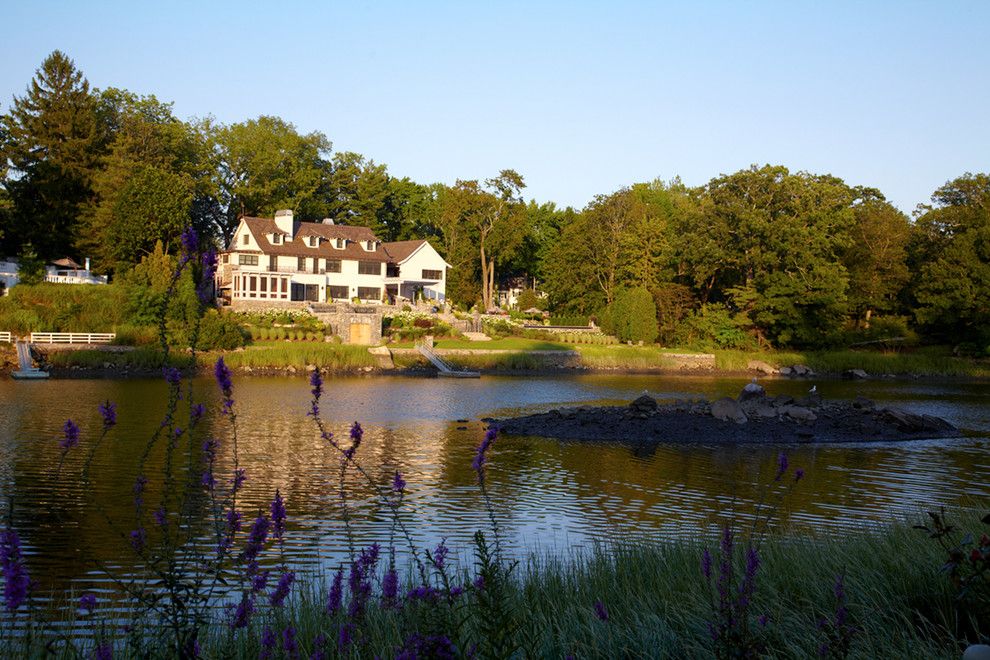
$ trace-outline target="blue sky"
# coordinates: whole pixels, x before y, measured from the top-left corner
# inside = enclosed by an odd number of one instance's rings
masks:
[[[908,213],[941,184],[966,171],[990,171],[990,49],[987,45],[989,2],[686,2],[675,4],[623,2],[416,3],[379,1],[348,4],[325,2],[30,2],[1,0],[6,33],[0,43],[0,111],[6,112],[13,95],[22,95],[34,71],[53,48],[66,51],[95,87],[118,86],[173,102],[180,118],[212,116],[225,123],[274,113],[307,131],[325,132],[337,150],[354,150],[389,166],[391,174],[425,182],[489,177],[504,168],[516,169],[527,179],[527,197],[581,207],[594,196],[639,181],[678,176],[692,186],[755,163],[779,163],[796,170],[835,174],[851,184],[875,186]]]

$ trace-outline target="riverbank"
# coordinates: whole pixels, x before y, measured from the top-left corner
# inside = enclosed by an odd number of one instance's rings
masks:
[[[721,567],[717,539],[706,537],[676,543],[608,545],[567,555],[529,555],[494,593],[492,584],[478,582],[469,552],[453,552],[446,562],[444,578],[431,566],[428,589],[410,579],[393,598],[383,597],[379,580],[384,559],[372,573],[357,624],[349,628],[348,603],[351,596],[345,580],[342,606],[328,614],[329,575],[298,576],[286,605],[278,607],[259,606],[247,627],[231,631],[222,615],[204,630],[198,643],[203,657],[279,657],[289,628],[296,655],[310,657],[396,657],[411,644],[421,644],[419,657],[460,657],[472,647],[479,658],[501,657],[491,650],[500,641],[526,657],[714,657],[715,650],[710,629],[722,623],[711,604],[718,601],[718,576],[731,569],[733,591],[745,575],[745,536],[738,537],[730,569]],[[752,592],[743,609],[733,609],[737,629],[744,631],[736,643],[750,642],[762,648],[761,657],[820,657],[823,644],[833,648],[832,658],[958,658],[988,625],[985,594],[972,589],[962,601],[942,567],[947,556],[937,543],[912,525],[929,522],[920,512],[916,518],[844,535],[819,534],[812,536],[771,535],[760,543],[756,562],[750,561]],[[6,657],[42,655],[48,637],[40,629],[35,635],[3,639],[0,653]],[[986,506],[952,514],[951,522],[979,535]],[[427,642],[457,649],[451,656],[424,653]],[[704,552],[714,555],[710,579],[705,579]],[[338,651],[343,627],[348,631],[344,654]],[[57,645],[54,657],[71,655],[65,645]],[[125,639],[119,638],[117,652],[126,655]]]
[[[818,352],[773,351],[716,351],[704,353],[658,347],[570,345],[516,338],[486,342],[441,340],[436,343],[437,352],[455,366],[484,373],[528,375],[554,373],[687,373],[731,376],[776,377],[780,369],[803,364],[817,377],[838,377],[857,369],[872,378],[917,378],[922,377],[990,379],[990,361],[956,357],[946,347],[928,347],[910,352],[887,353],[862,350]],[[366,347],[322,342],[263,342],[233,351],[200,353],[195,368],[208,370],[220,354],[235,371],[256,375],[291,375],[315,366],[332,373],[406,373],[420,375],[435,373],[432,367],[407,344],[388,345],[390,356],[372,355]],[[111,377],[142,376],[157,373],[158,357],[154,347],[141,347],[121,353],[99,348],[68,351],[48,351],[41,346],[54,377]],[[12,346],[0,355],[7,356],[4,374],[17,367]],[[187,357],[177,353],[175,365],[189,370],[194,367]]]

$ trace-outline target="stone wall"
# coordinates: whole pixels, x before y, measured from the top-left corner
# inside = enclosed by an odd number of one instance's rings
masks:
[[[310,312],[330,329],[331,333],[340,337],[344,343],[353,343],[375,345],[381,343],[383,310],[382,306],[374,305],[352,305],[348,303],[314,304],[304,301],[253,301],[235,300],[229,309],[236,312],[292,311],[297,312],[309,311],[311,305],[318,311]]]

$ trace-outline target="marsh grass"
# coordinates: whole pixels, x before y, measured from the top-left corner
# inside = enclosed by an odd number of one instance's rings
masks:
[[[320,342],[285,342],[278,344],[248,348],[242,351],[224,353],[224,360],[230,368],[250,367],[255,368],[273,368],[291,366],[304,369],[307,365],[315,365],[323,369],[337,371],[365,367],[375,367],[378,363],[375,357],[370,354],[366,346],[349,345]],[[217,354],[205,353],[200,356],[201,365],[207,367],[216,361]]]
[[[839,374],[850,369],[862,369],[873,375],[909,375],[932,376],[973,377],[985,378],[990,376],[990,361],[956,357],[945,347],[928,347],[905,352],[862,350],[840,350],[807,352],[787,351],[740,351],[720,350],[714,351],[717,369],[725,371],[745,371],[750,360],[760,360],[779,367],[803,364],[822,374]]]
[[[57,368],[73,368],[100,369],[109,364],[112,369],[128,368],[138,370],[159,371],[162,366],[162,354],[157,346],[141,346],[132,350],[108,351],[97,349],[67,350],[51,351],[47,353],[47,362]],[[183,369],[193,367],[193,360],[188,355],[178,354],[169,354],[168,365]]]

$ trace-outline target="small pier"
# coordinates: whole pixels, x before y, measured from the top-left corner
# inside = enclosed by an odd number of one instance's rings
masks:
[[[419,343],[416,347],[420,354],[427,358],[438,370],[438,376],[442,377],[461,378],[480,378],[480,372],[458,370],[441,358],[432,348],[428,343]]]
[[[14,379],[27,380],[44,379],[49,377],[49,373],[33,366],[33,361],[30,349],[30,343],[25,341],[18,341],[16,345],[19,367],[18,371],[14,371],[11,375]]]

